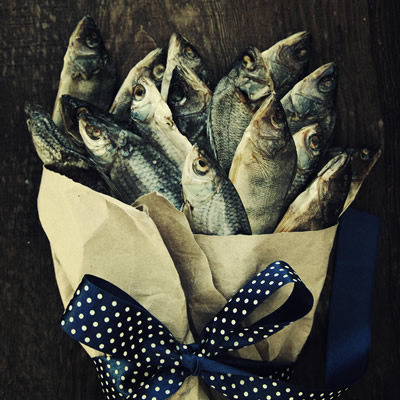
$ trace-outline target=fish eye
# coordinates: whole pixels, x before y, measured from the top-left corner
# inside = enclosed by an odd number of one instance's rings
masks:
[[[325,92],[331,91],[335,86],[335,80],[333,76],[332,75],[328,75],[328,76],[323,77],[318,84],[319,86],[320,91]]]
[[[184,88],[180,85],[173,85],[170,90],[169,99],[174,103],[178,103],[182,102],[185,98],[185,93]]]
[[[321,140],[319,135],[312,135],[310,138],[309,142],[311,149],[315,150],[319,150],[320,148]]]
[[[98,140],[99,139],[101,135],[101,131],[97,127],[88,124],[86,127],[86,132],[90,138],[94,140]]]
[[[202,176],[206,174],[209,170],[209,166],[207,160],[204,158],[200,157],[196,159],[195,159],[193,163],[193,169],[196,174]]]
[[[277,128],[282,128],[282,127],[286,122],[286,117],[284,111],[281,109],[277,109],[273,114],[271,118],[271,124]]]
[[[242,66],[246,69],[250,71],[254,70],[255,66],[255,61],[252,55],[248,54],[245,54],[242,59]]]
[[[137,84],[139,85],[136,85],[133,91],[133,95],[135,100],[139,101],[143,99],[145,95],[146,91],[143,85]]]
[[[365,160],[369,160],[370,158],[370,150],[367,148],[363,148],[360,153],[360,158],[365,161]]]
[[[303,47],[303,48],[298,49],[295,54],[295,58],[299,61],[303,61],[307,59],[309,54],[309,53],[308,49]]]
[[[84,107],[79,107],[77,110],[76,114],[78,118],[79,118],[89,113],[88,109]]]
[[[193,58],[195,57],[195,53],[193,49],[190,45],[186,45],[184,49],[184,51],[185,55],[189,57],[189,58]]]
[[[100,42],[100,39],[98,35],[95,31],[90,31],[92,32],[89,32],[85,39],[86,45],[90,48],[94,48],[98,46]]]
[[[155,79],[159,80],[162,79],[164,74],[165,68],[163,64],[158,64],[153,68],[152,73]]]

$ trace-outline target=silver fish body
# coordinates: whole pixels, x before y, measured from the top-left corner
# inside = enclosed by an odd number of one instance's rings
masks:
[[[263,100],[273,92],[273,85],[271,77],[259,50],[253,47],[248,47],[235,61],[229,73],[219,81],[215,89],[210,105],[210,109],[207,124],[207,133],[215,157],[224,170],[228,172],[236,149],[250,121]]]
[[[181,170],[182,170],[187,154],[190,152],[192,146],[187,138],[178,129],[172,117],[172,113],[166,102],[163,101],[159,92],[153,82],[145,77],[141,77],[133,89],[133,96],[131,106],[131,120],[136,130],[145,138],[160,152]]]
[[[337,66],[333,63],[329,63],[320,67],[300,81],[282,98],[281,102],[286,114],[290,130],[294,134],[306,125],[317,123],[321,126],[322,142],[322,152],[324,152],[330,142],[334,127],[336,118],[335,103],[337,84]]]
[[[130,109],[133,93],[133,87],[135,87],[139,78],[143,76],[153,81],[159,91],[161,89],[161,85],[165,70],[166,62],[166,53],[162,48],[157,48],[151,52],[131,69],[120,88],[109,111],[119,119],[125,121],[129,121],[130,115]]]
[[[52,115],[53,119],[58,127],[62,128],[62,122],[60,98],[62,95],[67,94],[90,102],[104,109],[108,109],[112,101],[114,94],[116,78],[116,70],[104,45],[104,43],[98,28],[91,17],[85,16],[77,25],[70,38],[69,43],[64,59],[63,69],[61,73],[59,86]]]
[[[173,115],[173,119],[181,133],[187,137],[192,144],[196,143],[199,136],[205,137],[205,130],[208,111],[208,107],[212,97],[212,92],[203,81],[199,79],[195,73],[184,65],[178,66],[174,70],[168,95],[167,103]]]
[[[280,100],[298,81],[304,77],[306,68],[311,56],[311,37],[310,33],[303,31],[294,34],[276,43],[268,49],[262,52],[263,57],[267,66],[270,71],[274,85],[275,95]]]
[[[350,158],[347,154],[343,153],[331,159],[318,174],[312,182],[291,204],[276,228],[275,232],[303,231],[324,229],[332,225],[336,224],[345,202],[349,190],[351,179],[351,167]]]
[[[296,172],[284,203],[288,206],[304,188],[312,177],[316,172],[316,168],[321,156],[321,136],[319,124],[313,124],[303,128],[294,134],[293,137],[295,143],[297,155],[297,163]]]
[[[182,191],[184,200],[184,204],[182,210],[187,217],[192,230],[195,233],[224,236],[228,235],[243,234],[252,234],[247,216],[242,203],[234,187],[224,172],[212,158],[204,149],[194,145],[192,150],[187,157],[182,176]]]
[[[169,91],[173,72],[176,66],[183,65],[192,70],[207,86],[210,81],[210,75],[207,67],[203,59],[197,50],[186,38],[179,34],[173,33],[170,38],[168,49],[168,51],[166,67],[161,87],[161,96],[164,101],[167,101]]]
[[[131,205],[138,197],[151,192],[156,191],[164,195],[178,210],[182,206],[181,187],[181,171],[162,154],[157,151],[150,143],[132,132],[122,129],[116,122],[111,119],[106,120],[88,112],[82,112],[78,115],[80,131],[84,142],[92,158],[108,176],[120,194],[122,201]]]
[[[283,211],[284,200],[295,173],[297,156],[293,138],[289,131],[283,109],[278,99],[272,94],[263,103],[250,122],[235,153],[229,175],[242,200],[250,222],[252,233],[257,234],[269,233],[273,231]]]

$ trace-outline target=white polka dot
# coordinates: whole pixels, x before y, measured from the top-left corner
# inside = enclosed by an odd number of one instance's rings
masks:
[[[102,337],[101,333],[97,333],[96,336],[97,338],[101,338]]]
[[[92,301],[93,300],[89,297],[86,299],[87,303],[91,303]]]
[[[84,341],[87,343],[91,342],[90,341],[90,338],[89,337],[85,337]]]
[[[98,295],[97,293],[97,298],[100,299],[104,298],[103,297],[103,296],[100,292]]]
[[[70,322],[73,322],[74,320],[73,316],[72,318],[71,316],[69,319]]]
[[[76,330],[75,329],[71,329],[71,333],[74,334],[76,333]]]
[[[104,306],[101,306],[101,310],[104,311],[106,311],[107,307],[106,309],[106,306],[102,305]]]
[[[84,331],[88,330],[87,329],[87,326],[86,325],[82,325],[81,329]]]
[[[89,290],[89,286],[87,285],[85,285],[84,290],[87,291]]]
[[[92,315],[95,315],[95,311],[94,310],[90,310],[89,314],[90,312],[90,315],[94,316]]]
[[[84,316],[81,312],[79,315],[80,320],[81,319],[85,318],[84,317]]]

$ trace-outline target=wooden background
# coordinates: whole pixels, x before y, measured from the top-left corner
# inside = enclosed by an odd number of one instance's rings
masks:
[[[399,179],[399,62],[399,1],[359,0],[301,0],[252,1],[116,0],[111,2],[87,0],[70,1],[40,0],[36,1],[18,0],[9,1],[1,0],[0,27],[0,102],[1,106],[0,149],[0,398],[5,400],[26,398],[59,400],[102,399],[93,367],[85,352],[59,329],[57,323],[63,309],[56,285],[48,242],[38,220],[36,202],[41,175],[41,164],[36,155],[24,121],[23,104],[25,100],[37,101],[51,111],[69,36],[78,20],[89,13],[98,23],[110,52],[118,68],[119,83],[134,64],[156,46],[167,46],[170,34],[175,31],[183,34],[196,46],[207,60],[214,75],[214,84],[226,73],[234,57],[247,45],[252,44],[262,50],[295,31],[306,30],[312,32],[314,52],[310,70],[330,61],[335,61],[341,69],[337,102],[338,118],[335,133],[335,144],[345,146],[364,145],[381,146],[384,151],[382,157],[365,183],[354,205],[358,209],[379,215],[382,219],[379,256],[372,310],[372,343],[369,367],[364,377],[347,392],[345,399],[399,399],[400,346],[398,338],[400,334]],[[324,332],[322,327],[307,344],[295,379],[308,384],[320,383]]]

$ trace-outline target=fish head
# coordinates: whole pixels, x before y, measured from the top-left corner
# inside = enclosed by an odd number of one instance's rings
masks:
[[[311,168],[318,160],[321,154],[322,142],[321,130],[319,125],[320,124],[316,123],[311,125],[306,126],[294,134],[293,137],[296,146],[297,156],[297,164],[299,169],[306,170]]]
[[[274,81],[280,85],[286,80],[288,75],[300,78],[311,57],[311,36],[309,32],[303,31],[294,34],[280,41],[267,50],[262,53],[267,64],[271,69]]]
[[[196,143],[187,156],[185,162],[182,174],[182,186],[184,198],[192,204],[205,201],[211,197],[218,189],[221,183],[221,177],[222,171],[216,162],[204,148],[200,148]]]
[[[81,137],[88,151],[95,163],[103,167],[107,167],[113,162],[115,153],[117,148],[118,133],[115,132],[115,126],[108,124],[99,117],[91,113],[87,108],[82,107],[77,110],[77,118]]]
[[[357,181],[364,180],[378,160],[382,152],[381,149],[372,149],[365,147],[354,150],[351,155],[351,161],[352,179]]]
[[[263,98],[269,95],[273,92],[273,82],[269,71],[260,51],[256,47],[250,46],[245,49],[235,61],[229,75],[233,78],[235,86],[240,92],[244,98],[244,101],[249,100],[254,102]]]
[[[62,95],[60,99],[61,105],[61,112],[65,129],[69,135],[74,145],[78,147],[83,145],[82,138],[80,134],[79,128],[78,117],[78,112],[84,109],[88,110],[93,114],[95,114],[104,118],[108,118],[110,114],[102,109],[88,102],[69,95]]]
[[[161,96],[157,88],[154,83],[148,78],[141,76],[137,81],[133,83],[132,92],[132,98],[130,116],[133,121],[148,122],[154,117],[157,109],[161,100]]]
[[[91,76],[99,73],[107,63],[109,57],[99,30],[93,19],[89,16],[85,16],[78,23],[70,38],[68,49],[66,55],[71,63],[75,66],[76,71],[73,75],[74,78],[90,79]]]
[[[312,116],[321,113],[327,108],[332,107],[336,93],[337,87],[337,68],[335,63],[331,62],[320,67],[296,84],[290,92],[289,92],[294,110],[300,118],[304,118],[308,115]]]
[[[167,59],[165,72],[164,73],[161,91],[162,98],[166,101],[168,96],[169,89],[171,82],[173,71],[177,65],[184,65],[195,72],[195,73],[201,80],[207,84],[209,83],[209,74],[206,66],[200,54],[197,50],[186,38],[179,34],[173,32],[169,42]]]
[[[206,108],[211,100],[212,94],[211,90],[206,85],[192,70],[183,65],[176,67],[173,74],[168,95],[167,103],[172,111],[173,115],[182,116],[190,115],[203,112]]]
[[[272,159],[276,157],[278,153],[285,152],[292,143],[293,139],[289,131],[285,113],[281,104],[274,94],[271,94],[262,104],[253,117],[245,134],[250,134],[250,139],[254,144],[258,150],[258,153],[265,159]]]
[[[44,165],[62,165],[72,164],[78,167],[85,167],[86,163],[84,159],[84,155],[74,148],[64,133],[56,125],[49,114],[40,105],[27,102],[24,108],[26,114],[28,130],[31,134],[33,143],[38,154]]]
[[[319,180],[318,190],[319,194],[319,198],[329,199],[331,204],[338,204],[339,208],[343,206],[346,197],[351,183],[351,163],[350,161],[351,157],[345,152],[334,157],[330,160],[327,163],[320,171],[317,176]]]
[[[162,48],[158,48],[153,50],[149,53],[131,69],[129,78],[132,83],[137,82],[142,75],[149,79],[153,81],[158,89],[161,87],[162,80],[164,75],[166,63],[166,53]],[[131,83],[128,89],[132,95],[133,86]]]

